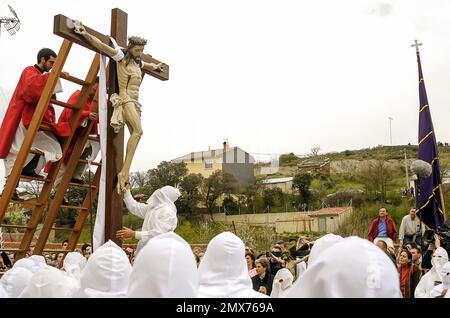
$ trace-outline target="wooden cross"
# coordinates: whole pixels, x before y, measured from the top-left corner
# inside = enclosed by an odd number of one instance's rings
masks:
[[[414,44],[411,45],[411,47],[416,47],[416,51],[418,54],[419,50],[419,46],[423,45],[421,44],[423,43],[418,43],[418,40],[416,39]]]
[[[124,129],[121,129],[119,133],[115,134],[112,127],[108,124],[107,133],[107,141],[108,139],[106,158],[102,158],[102,162],[106,165],[106,173],[105,232],[105,241],[111,239],[121,246],[121,242],[115,236],[116,231],[122,229],[122,196],[116,192],[117,176],[123,165],[124,149]],[[89,44],[79,35],[74,33],[67,22],[73,20],[61,15],[54,16],[54,34],[76,43],[89,49],[101,53]],[[111,35],[117,42],[119,46],[127,47],[127,13],[119,9],[112,9],[111,22]],[[109,63],[109,68],[107,82],[108,97],[115,93],[119,93],[119,88],[117,80],[116,63]],[[163,63],[163,71],[159,72],[144,68],[142,72],[161,80],[169,80],[169,66]],[[100,33],[84,25],[87,32],[95,36],[105,44],[110,45],[110,40],[109,36]],[[147,63],[161,63],[150,55],[142,54],[141,59]],[[109,124],[113,111],[113,107],[108,107],[108,122]]]

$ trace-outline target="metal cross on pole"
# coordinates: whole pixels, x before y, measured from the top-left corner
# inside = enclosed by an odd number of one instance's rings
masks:
[[[419,46],[422,46],[422,43],[418,43],[418,40],[417,39],[413,41],[416,43],[410,45],[411,47],[415,47],[416,49],[417,54],[419,51]]]

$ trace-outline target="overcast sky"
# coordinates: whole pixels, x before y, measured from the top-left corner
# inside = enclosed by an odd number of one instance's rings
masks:
[[[37,52],[43,46],[58,51],[63,39],[53,34],[53,16],[59,14],[83,21],[85,25],[103,33],[109,33],[111,9],[117,7],[128,13],[128,35],[141,35],[149,40],[146,52],[170,65],[170,81],[162,81],[147,76],[141,86],[142,119],[144,130],[131,170],[148,170],[164,160],[169,160],[193,151],[221,148],[224,137],[228,139],[231,146],[237,146],[252,154],[308,153],[312,147],[320,146],[322,152],[341,151],[389,144],[389,117],[393,117],[392,126],[393,144],[417,144],[418,102],[417,67],[415,52],[409,45],[417,38],[424,44],[421,48],[422,65],[437,139],[450,142],[450,14],[450,0],[401,0],[397,1],[341,0],[304,1],[234,0],[89,1],[39,0],[0,0],[0,16],[10,16],[7,3],[15,9],[22,23],[20,31],[12,37],[3,29],[0,38],[0,86],[4,91],[13,90],[24,67],[34,64]],[[66,64],[65,70],[76,76],[84,77],[94,54],[76,45]],[[76,88],[64,80],[60,99],[66,100]],[[7,105],[1,103],[1,115]]]

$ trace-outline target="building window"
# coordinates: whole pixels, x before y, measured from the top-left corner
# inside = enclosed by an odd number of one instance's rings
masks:
[[[213,163],[210,161],[205,161],[205,169],[212,169],[213,167]]]

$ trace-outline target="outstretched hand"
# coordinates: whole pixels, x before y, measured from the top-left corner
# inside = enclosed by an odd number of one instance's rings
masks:
[[[135,231],[132,230],[128,228],[124,227],[125,228],[116,232],[116,237],[120,239],[131,238],[135,236]]]

